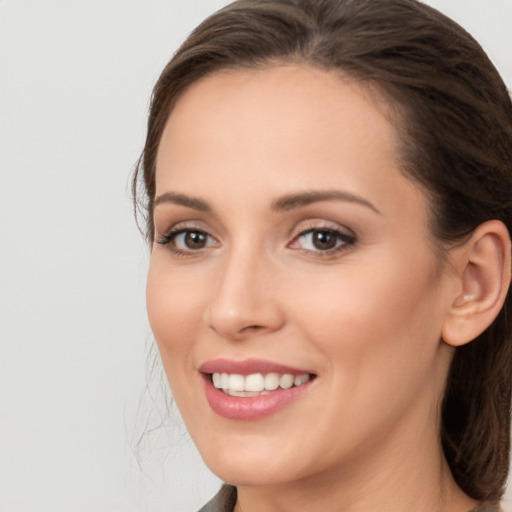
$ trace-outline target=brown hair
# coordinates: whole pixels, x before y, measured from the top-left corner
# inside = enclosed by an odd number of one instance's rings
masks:
[[[344,73],[377,86],[401,114],[397,128],[401,134],[404,172],[422,185],[430,197],[432,209],[432,232],[442,244],[457,242],[486,220],[499,219],[512,231],[512,102],[502,79],[478,43],[458,25],[435,10],[415,0],[238,0],[209,17],[192,33],[166,66],[154,88],[150,110],[146,143],[134,176],[133,188],[136,205],[146,218],[146,237],[152,242],[154,229],[152,215],[155,187],[155,160],[162,132],[174,104],[188,86],[202,77],[222,69],[264,67],[274,63],[299,63]],[[512,371],[511,295],[509,291],[504,307],[492,325],[474,341],[457,349],[448,378],[442,412],[442,440],[446,457],[457,483],[471,497],[478,500],[499,500],[503,494],[509,466]]]

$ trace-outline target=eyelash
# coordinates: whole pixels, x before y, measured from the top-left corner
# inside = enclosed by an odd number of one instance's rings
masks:
[[[336,245],[329,249],[323,250],[319,249],[315,250],[297,247],[303,253],[309,255],[313,254],[317,257],[329,257],[346,251],[356,243],[356,237],[343,232],[335,228],[324,226],[313,225],[313,226],[298,233],[288,245],[288,247],[293,247],[293,244],[297,243],[300,238],[317,233],[325,234],[336,237]]]
[[[207,232],[201,229],[190,227],[177,227],[156,239],[156,243],[166,246],[174,254],[178,256],[192,256],[200,254],[203,250],[217,244],[217,240]],[[356,237],[343,232],[335,228],[325,226],[313,225],[298,233],[286,246],[292,248],[303,237],[317,233],[335,237],[337,244],[333,247],[325,250],[319,249],[311,249],[296,247],[300,252],[307,255],[313,255],[317,257],[327,257],[342,253],[352,247],[356,242]],[[178,248],[176,244],[176,239],[181,235],[187,234],[196,234],[210,239],[210,243],[204,247],[201,247],[196,250],[189,248],[186,250]]]
[[[183,234],[192,234],[192,233],[207,237],[217,243],[215,239],[205,231],[201,229],[190,227],[180,227],[171,229],[171,230],[157,239],[156,242],[167,247],[171,252],[178,256],[192,256],[204,249],[209,247],[200,248],[196,250],[190,248],[187,250],[181,249],[176,246],[176,239]]]

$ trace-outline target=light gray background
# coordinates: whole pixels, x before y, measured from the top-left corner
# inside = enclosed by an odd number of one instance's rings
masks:
[[[143,143],[148,100],[152,84],[177,45],[198,22],[227,1],[219,0],[5,0],[0,1],[0,295],[0,511],[7,512],[194,511],[217,490],[218,482],[203,465],[176,418],[170,418],[174,430],[155,429],[165,400],[159,388],[158,369],[139,411],[139,400],[145,388],[146,356],[152,342],[145,314],[144,295],[147,251],[133,222],[127,179]],[[512,0],[432,0],[428,1],[460,22],[481,42],[508,82],[512,85]],[[146,419],[152,434],[139,445],[142,453],[142,473],[132,449]]]

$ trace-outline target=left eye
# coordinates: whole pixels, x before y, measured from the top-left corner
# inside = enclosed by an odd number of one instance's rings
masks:
[[[197,250],[205,248],[212,244],[212,240],[210,236],[206,233],[202,231],[187,230],[180,233],[177,233],[173,240],[176,248],[183,250]]]
[[[168,247],[172,251],[179,254],[189,253],[202,250],[214,245],[217,243],[215,239],[206,232],[201,230],[184,228],[173,231],[168,234],[161,237],[157,242]]]
[[[313,229],[302,233],[297,237],[294,243],[302,249],[309,251],[316,251],[329,252],[354,243],[354,238],[336,230],[328,229]]]

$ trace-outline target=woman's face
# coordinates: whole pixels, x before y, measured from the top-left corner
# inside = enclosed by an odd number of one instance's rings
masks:
[[[166,126],[158,152],[154,218],[156,229],[148,279],[147,296],[149,318],[174,396],[191,435],[208,466],[223,479],[237,485],[274,484],[332,476],[350,478],[371,461],[406,455],[437,446],[438,407],[452,352],[439,340],[453,280],[436,258],[428,229],[428,207],[423,192],[399,171],[396,134],[380,96],[350,80],[308,67],[286,66],[259,70],[219,72],[192,85],[178,101]]]

